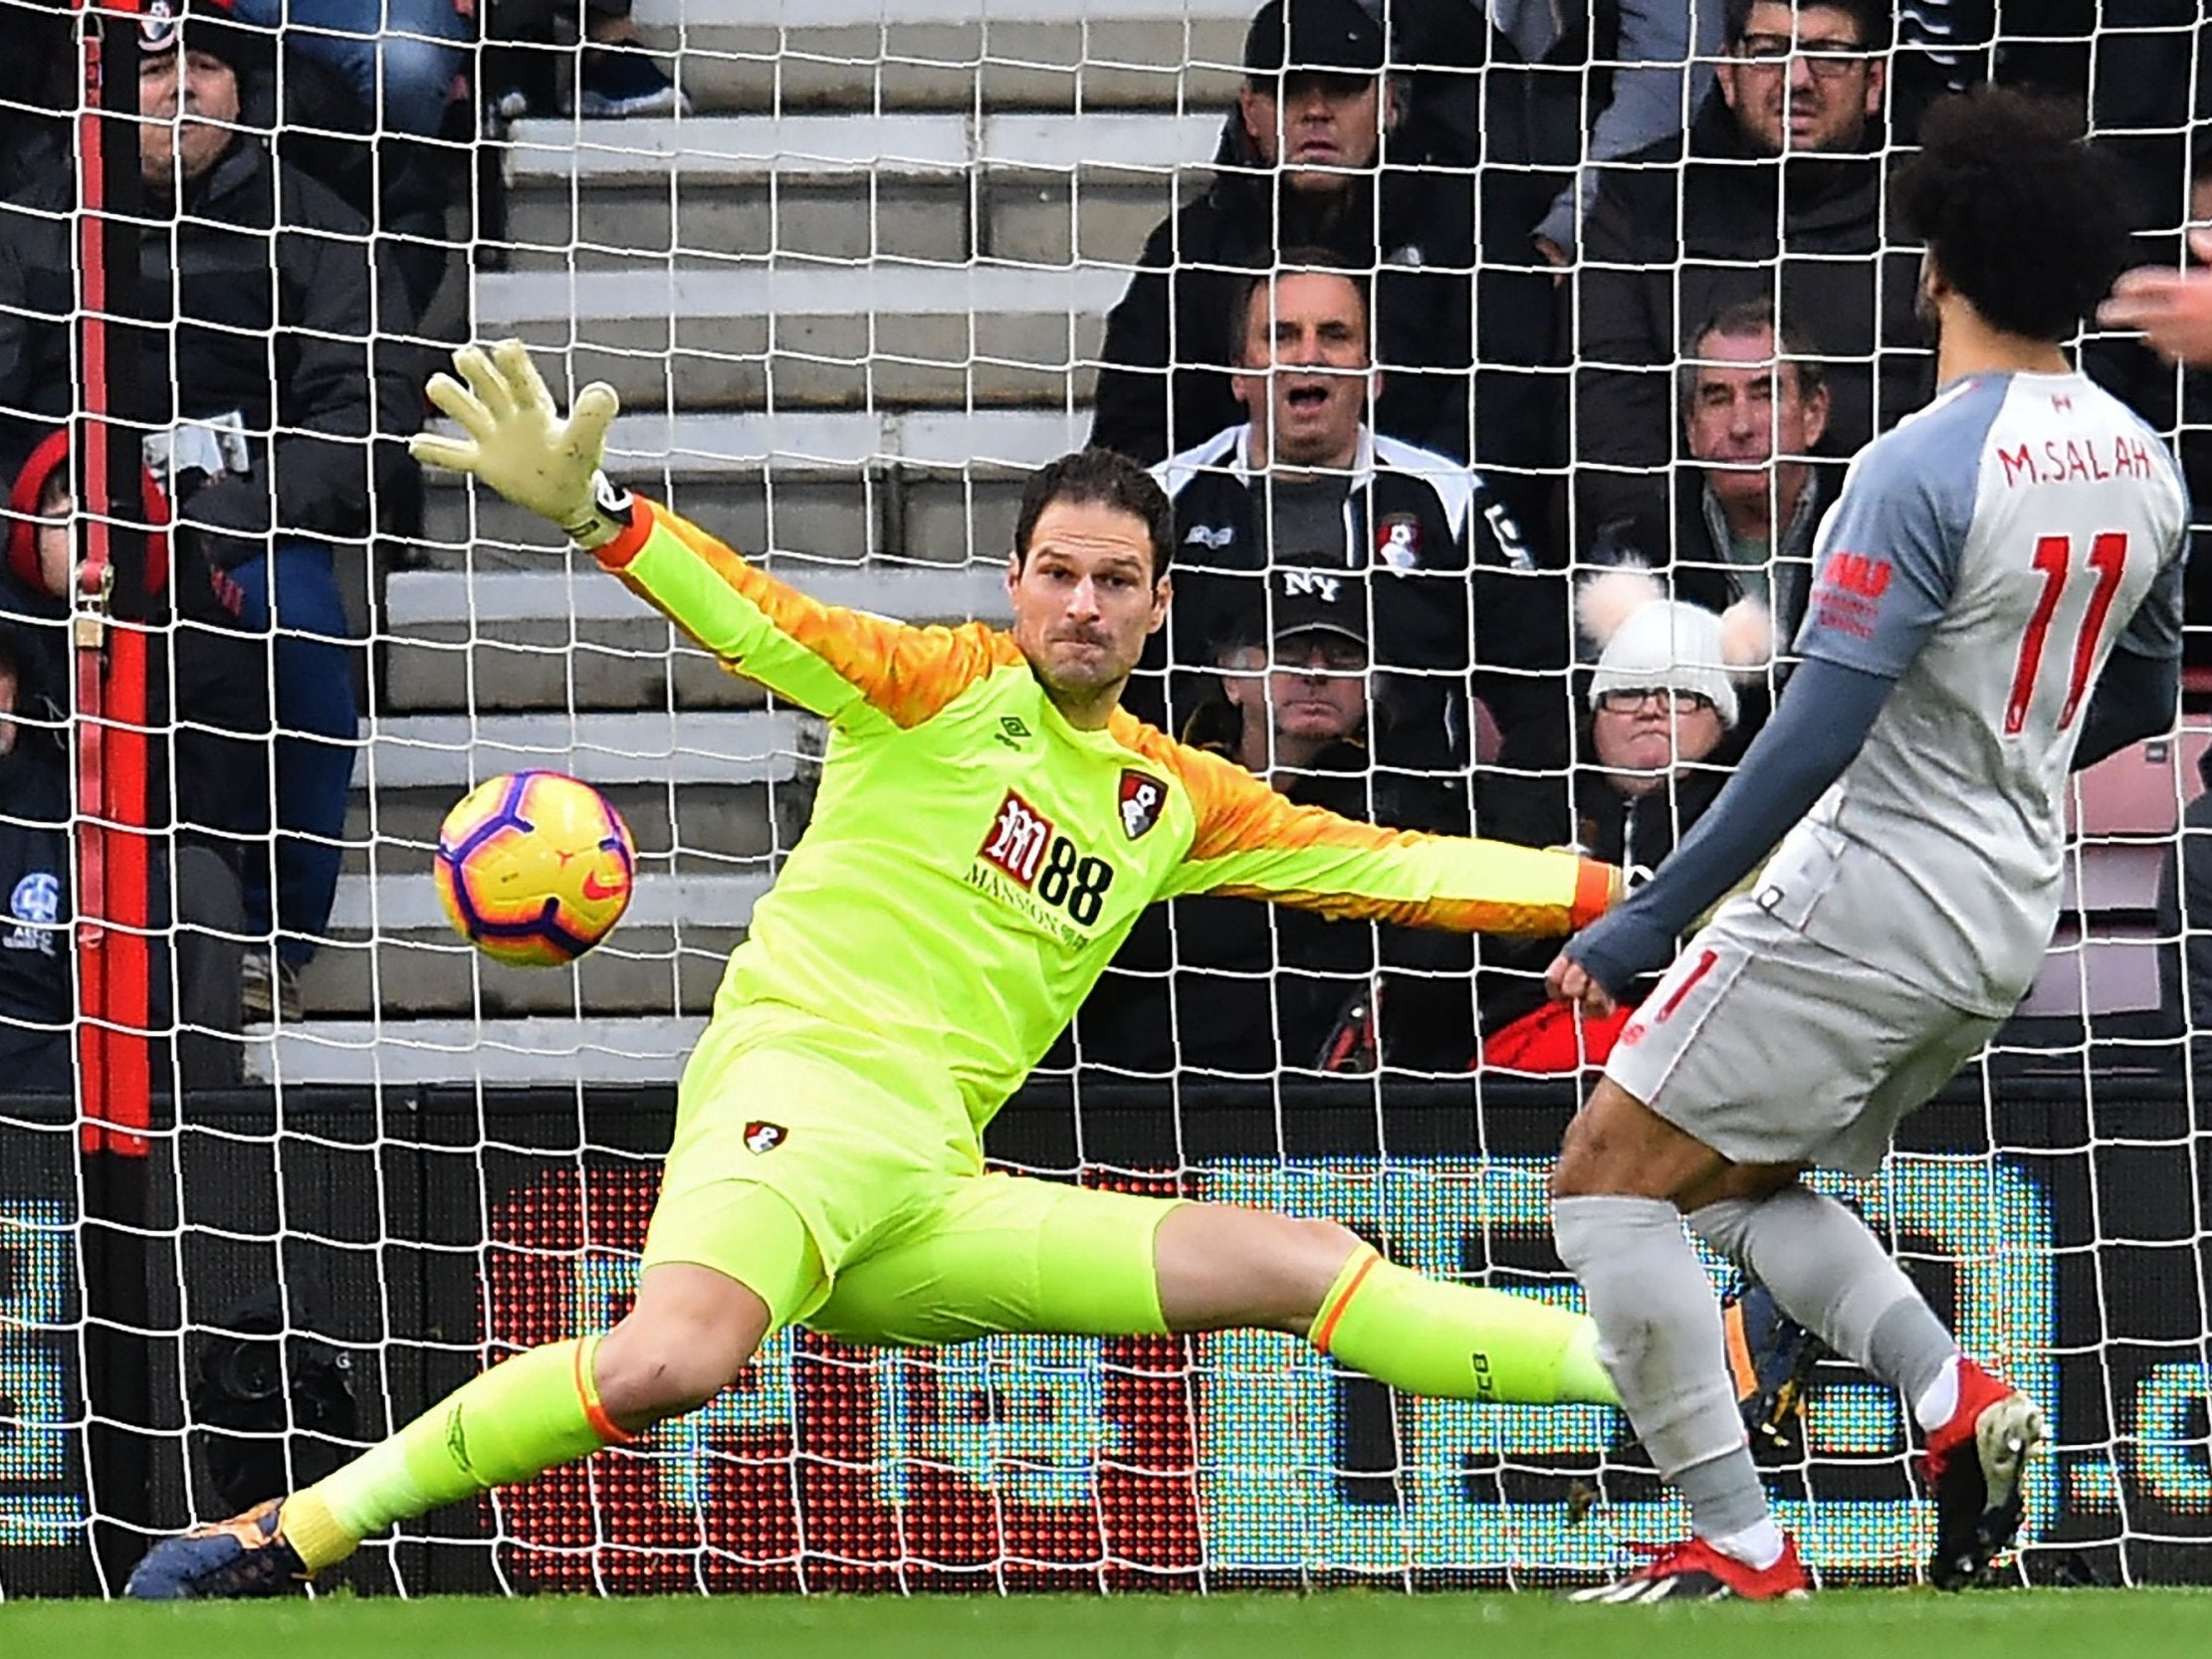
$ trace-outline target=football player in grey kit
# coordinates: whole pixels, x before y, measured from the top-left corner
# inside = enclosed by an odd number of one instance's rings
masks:
[[[1811,1587],[1793,1543],[1775,1526],[1735,1415],[1710,1289],[1679,1222],[1764,1282],[1787,1312],[1899,1392],[1926,1440],[1922,1467],[1939,1511],[1929,1577],[1950,1588],[1981,1578],[2019,1531],[2024,1469],[2046,1430],[2040,1407],[1967,1356],[1861,1219],[1799,1178],[1813,1164],[1874,1171],[1897,1122],[1943,1084],[2012,1012],[2036,973],[2059,917],[2067,773],[2171,724],[2178,692],[2186,500],[2177,467],[2149,429],[2070,365],[2064,348],[2124,264],[2126,240],[2102,166],[2056,111],[2019,94],[1989,90],[1933,108],[1892,198],[1925,244],[1919,307],[1938,331],[1938,392],[1930,405],[1861,452],[1816,542],[1816,590],[1795,647],[1803,662],[1736,775],[1649,885],[1569,942],[1549,973],[1553,995],[1596,1011],[1674,953],[1675,939],[1773,851],[1758,879],[1696,933],[1624,1031],[1604,1075],[1569,1131],[1553,1183],[1555,1237],[1600,1329],[1600,1350],[1646,1448],[1689,1502],[1692,1537],[1584,1598],[1786,1597]]]

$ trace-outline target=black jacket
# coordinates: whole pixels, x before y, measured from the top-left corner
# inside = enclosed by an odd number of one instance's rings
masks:
[[[1581,764],[1562,777],[1500,779],[1484,793],[1483,835],[1537,848],[1571,846],[1588,858],[1627,869],[1631,886],[1642,884],[1710,804],[1729,774],[1716,758],[1640,797],[1623,793],[1596,764]],[[1543,972],[1557,953],[1557,940],[1484,939],[1478,987],[1479,1022],[1486,1035],[1532,1011],[1546,1000]],[[1581,753],[1592,753],[1588,720],[1581,726]]]
[[[1328,1065],[1326,1051],[1341,1028],[1367,1035],[1367,1023],[1355,1012],[1371,1004],[1379,973],[1383,974],[1383,1012],[1375,1038],[1384,1063],[1419,1070],[1461,1070],[1472,1048],[1469,940],[1460,934],[1328,919],[1314,912],[1239,899],[1197,897],[1149,907],[1080,1011],[1073,1026],[1081,1064],[1150,1074],[1186,1069],[1264,1077],[1286,1069],[1367,1069]],[[1399,828],[1447,829],[1455,807],[1443,792],[1418,782],[1378,776],[1362,746],[1342,742],[1322,751],[1284,793],[1293,802],[1319,805],[1347,817]],[[1202,712],[1185,740],[1221,751],[1214,717],[1222,705]]]
[[[1688,333],[1723,305],[1774,297],[1778,270],[1781,315],[1809,335],[1823,355],[1832,404],[1821,453],[1842,459],[1925,401],[1932,389],[1933,360],[1914,315],[1918,249],[1882,245],[1883,170],[1880,129],[1872,127],[1867,154],[1763,158],[1750,149],[1716,90],[1687,131],[1687,161],[1676,167],[1679,144],[1655,145],[1606,172],[1586,224],[1564,348],[1576,359],[1576,425],[1571,437],[1584,526],[1662,508],[1666,474],[1680,444],[1674,368]]]
[[[368,529],[372,431],[391,439],[413,428],[419,400],[402,350],[380,346],[371,354],[372,331],[405,332],[408,318],[375,315],[367,223],[313,178],[275,163],[258,140],[242,136],[210,171],[189,185],[177,220],[142,225],[136,314],[146,326],[116,331],[119,416],[148,430],[237,411],[250,437],[251,476],[224,476],[180,504],[180,518],[226,533],[216,557],[226,563],[266,550],[261,535],[273,524],[308,537],[355,537]],[[0,214],[0,460],[10,477],[41,435],[70,414],[76,399],[69,321],[75,303],[72,164],[55,155]]]
[[[1244,274],[1270,269],[1281,246],[1325,246],[1353,269],[1379,271],[1373,307],[1374,359],[1386,373],[1373,418],[1377,431],[1495,470],[1503,478],[1559,464],[1558,397],[1553,378],[1536,371],[1553,360],[1555,304],[1551,278],[1536,267],[1523,200],[1495,195],[1488,175],[1478,190],[1473,172],[1412,137],[1390,143],[1373,198],[1364,182],[1341,212],[1323,223],[1258,160],[1233,108],[1225,123],[1215,178],[1207,193],[1163,221],[1149,237],[1128,290],[1107,317],[1091,439],[1150,465],[1242,419],[1226,373],[1241,337],[1241,319],[1230,315]],[[1469,368],[1477,421],[1469,449]]]
[[[1374,738],[1375,760],[1386,766],[1430,770],[1465,768],[1469,753],[1466,700],[1469,688],[1487,704],[1506,740],[1499,764],[1542,766],[1565,755],[1567,635],[1565,574],[1538,557],[1482,475],[1386,438],[1367,436],[1346,484],[1343,554],[1332,567],[1369,573],[1373,634],[1369,650],[1382,706]],[[1182,669],[1172,693],[1171,729],[1180,728],[1211,689],[1211,670],[1223,643],[1254,636],[1264,590],[1259,577],[1276,559],[1261,542],[1258,494],[1267,480],[1245,466],[1247,427],[1234,427],[1154,470],[1175,503],[1175,606],[1148,662]],[[1155,719],[1139,690],[1138,713]]]

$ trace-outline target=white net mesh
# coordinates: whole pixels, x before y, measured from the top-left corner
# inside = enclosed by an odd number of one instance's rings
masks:
[[[341,826],[278,802],[278,823],[341,861],[332,904],[201,921],[253,959],[295,934],[239,1026],[210,1009],[171,918],[197,916],[187,855],[156,871],[155,1106],[144,1159],[76,1134],[111,1113],[90,1095],[0,1107],[0,1588],[107,1585],[143,1537],[292,1487],[421,1410],[490,1357],[609,1322],[629,1296],[679,1073],[750,912],[807,819],[821,726],[720,670],[539,521],[443,476],[377,471],[354,517],[299,517],[284,440],[330,432],[358,460],[376,389],[364,362],[320,413],[301,341],[371,342],[407,427],[435,348],[512,334],[531,342],[558,397],[603,378],[623,395],[608,469],[821,598],[918,623],[1004,615],[1000,571],[1023,476],[1090,435],[1107,327],[1155,231],[1246,146],[1341,164],[1303,141],[1294,100],[1238,107],[1247,0],[636,0],[634,49],[614,13],[406,22],[392,9],[380,70],[338,26],[274,62],[274,104],[285,160],[354,193],[375,234],[332,207],[314,256],[385,261],[347,316],[309,315],[265,215],[242,230],[264,304],[202,321],[207,290],[149,283],[116,313],[148,318],[160,427],[241,411],[238,440],[278,476],[275,534],[335,549],[320,578],[276,558],[280,628],[343,637],[316,604],[333,573],[362,649],[255,660],[267,733],[323,732],[352,763]],[[1443,3],[1401,7],[1398,64],[1388,157],[1452,211],[1406,237],[1381,193],[1355,197],[1393,435],[1476,455],[1485,492],[1441,489],[1437,509],[1482,576],[1448,578],[1457,649],[1394,660],[1376,602],[1357,685],[1433,721],[1433,749],[1368,743],[1352,784],[1420,788],[1446,825],[1496,777],[1559,784],[1560,841],[1580,838],[1565,767],[1592,759],[1569,585],[1628,548],[1787,607],[1797,502],[1771,410],[1734,454],[1698,453],[1676,369],[1687,332],[1731,301],[1781,300],[1784,358],[1816,358],[1836,456],[1925,395],[1929,367],[1892,285],[1913,257],[1880,221],[1895,128],[1869,127],[1869,223],[1840,225],[1769,189],[1765,219],[1707,234],[1692,164],[1629,141],[1702,118],[1721,18],[1706,0],[1671,49],[1602,30],[1529,66]],[[1612,1414],[1399,1398],[1280,1338],[995,1340],[942,1353],[866,1353],[780,1336],[733,1391],[641,1445],[404,1528],[352,1569],[369,1588],[1222,1584],[1248,1578],[1526,1583],[1593,1571],[1682,1522]],[[2067,919],[2021,1020],[1919,1119],[1882,1174],[1848,1191],[1960,1332],[2046,1406],[2057,1445],[2029,1491],[2025,1569],[2038,1579],[2198,1576],[2211,1507],[2205,1136],[2191,1079],[2193,884],[2161,909],[2158,880],[2201,812],[2196,715],[2082,777]],[[994,1134],[1009,1168],[1336,1218],[1416,1268],[1570,1300],[1545,1216],[1544,1171],[1573,1103],[1572,1062],[1468,1069],[1544,956],[1442,961],[1269,924],[1230,938],[1203,912],[1166,917],[1114,983],[1165,1055],[1107,1043],[1055,1053]],[[473,782],[533,765],[597,784],[636,832],[641,876],[629,919],[571,970],[491,965],[446,928],[427,876],[439,819]],[[2093,125],[2128,150],[2147,255],[2174,255],[2204,43],[2192,10],[2145,3],[2092,35],[2013,3],[1996,7],[2001,69],[2088,93]],[[1772,1484],[1812,1562],[1842,1577],[1909,1577],[1933,1537],[1894,1397],[1833,1361]],[[1122,364],[1120,408],[1160,459],[1240,420],[1215,315],[1252,258],[1163,235],[1164,354]],[[1235,750],[1258,666],[1188,626],[1136,693],[1188,715],[1171,663]],[[8,833],[52,830],[16,881],[10,954],[67,936],[23,883],[42,868],[83,896],[85,797],[63,793],[62,831],[10,796]],[[1920,6],[1891,67],[1899,104],[1993,61],[1964,8]],[[1530,234],[1573,234],[1576,169],[1653,177],[1661,218],[1629,226],[1600,198],[1558,287]],[[66,248],[63,287],[0,286],[16,333],[75,326],[107,305]],[[90,405],[79,343],[53,380],[0,387],[25,439]],[[1234,445],[1194,462],[1177,555],[1197,591],[1224,546],[1188,504],[1235,474]],[[285,674],[362,679],[357,738],[287,712]],[[2148,418],[2187,441],[2202,391],[2115,353]],[[228,211],[186,183],[131,219],[145,246]],[[1687,473],[1701,460],[1752,479],[1773,551]],[[1387,560],[1396,518],[1363,470],[1353,513],[1352,561]],[[1268,183],[1254,233],[1278,247],[1333,228]],[[220,848],[287,880],[266,801]],[[1277,545],[1315,520],[1310,488],[1259,495]],[[470,78],[436,127],[399,111],[441,69]],[[1190,1058],[1246,1009],[1265,1063]],[[1528,690],[1555,701],[1558,751],[1516,748]],[[231,580],[270,556],[264,524],[227,520]],[[179,775],[196,767],[185,708],[159,717],[156,745]],[[85,988],[60,1021],[9,1004],[10,1029],[72,1041]],[[1526,601],[1534,632],[1498,644],[1483,606]],[[200,395],[208,363],[260,385],[259,402]],[[157,655],[184,677],[175,643],[222,617],[156,631]],[[19,120],[86,98],[18,91]],[[284,759],[256,740],[250,769],[270,794]],[[58,641],[59,598],[25,610]]]

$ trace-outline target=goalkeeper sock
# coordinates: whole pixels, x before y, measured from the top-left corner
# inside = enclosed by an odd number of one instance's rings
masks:
[[[519,1483],[601,1448],[632,1439],[609,1418],[599,1401],[592,1368],[599,1336],[537,1348],[485,1370],[431,1409],[332,1475],[283,1502],[282,1532],[312,1571],[340,1561],[364,1540],[394,1524],[495,1486]]]
[[[1348,1260],[1323,1302],[1307,1339],[1318,1350],[1406,1392],[1434,1397],[1523,1403],[1585,1402],[1618,1405],[1619,1397],[1597,1356],[1596,1332],[1591,1320],[1531,1298],[1431,1279],[1400,1268],[1364,1246]]]

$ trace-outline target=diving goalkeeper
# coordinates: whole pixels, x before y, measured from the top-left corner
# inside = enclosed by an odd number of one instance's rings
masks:
[[[1599,916],[1615,893],[1616,871],[1560,853],[1384,830],[1293,804],[1229,762],[1177,744],[1118,708],[1119,693],[1170,602],[1171,505],[1137,465],[1100,450],[1063,457],[1030,480],[1006,575],[1013,627],[916,628],[822,605],[778,583],[668,510],[612,488],[598,470],[615,394],[587,386],[563,422],[522,344],[462,349],[429,393],[462,434],[414,440],[420,461],[464,472],[553,522],[729,668],[821,715],[833,729],[811,822],[734,955],[680,1087],[678,1116],[633,1310],[608,1332],[533,1349],[489,1369],[326,1481],[154,1548],[131,1575],[127,1592],[147,1599],[272,1593],[300,1583],[395,1523],[617,1444],[703,1404],[732,1382],[772,1332],[794,1322],[863,1346],[948,1345],[994,1333],[1162,1334],[1256,1326],[1287,1333],[1402,1390],[1470,1400],[1616,1402],[1587,1319],[1533,1300],[1420,1277],[1386,1261],[1341,1225],[1232,1206],[1144,1197],[985,1172],[981,1132],[1055,1037],[1147,904],[1211,891],[1302,905],[1336,916],[1506,933],[1563,935]]]

